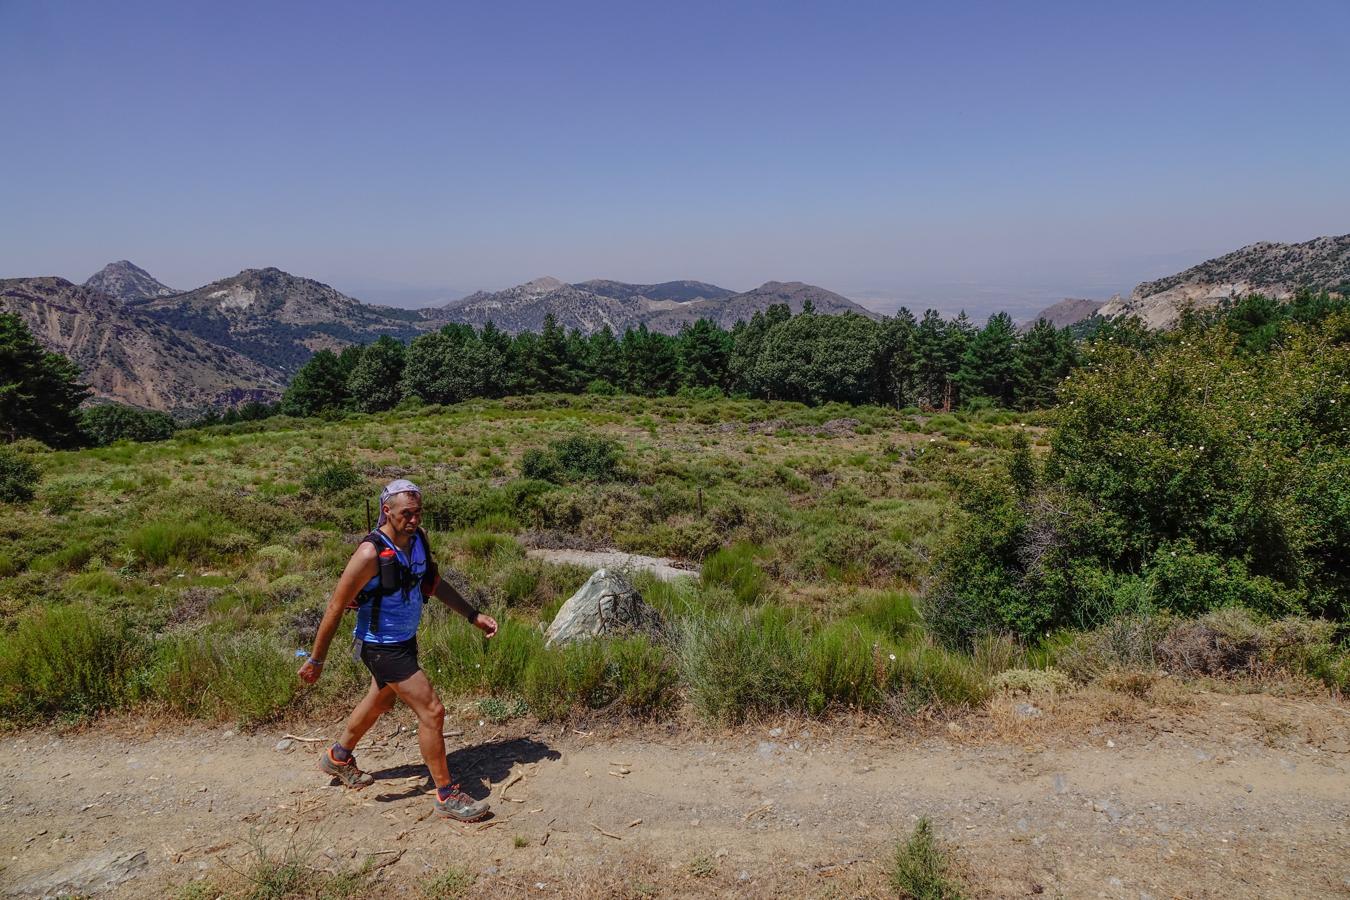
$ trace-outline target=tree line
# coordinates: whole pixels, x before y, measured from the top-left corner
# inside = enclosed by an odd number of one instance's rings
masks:
[[[917,319],[907,308],[879,321],[855,314],[820,315],[808,304],[795,316],[786,305],[774,305],[727,330],[708,320],[695,321],[673,336],[636,327],[617,335],[607,327],[590,335],[563,329],[550,315],[540,331],[510,335],[489,323],[480,329],[454,323],[405,344],[387,335],[368,345],[316,353],[298,372],[278,403],[251,402],[222,411],[209,410],[191,425],[249,421],[281,414],[305,417],[343,410],[379,412],[406,401],[447,404],[469,399],[545,392],[668,395],[688,390],[817,404],[835,401],[945,410],[982,403],[1008,408],[1033,409],[1055,406],[1064,377],[1082,363],[1084,347],[1106,341],[1148,349],[1166,338],[1132,320],[1091,319],[1062,330],[1043,320],[1020,332],[1007,313],[996,313],[978,327],[963,313],[951,320],[930,309]],[[143,441],[168,438],[178,426],[169,415],[115,404],[82,406],[91,395],[76,366],[61,354],[44,351],[18,315],[0,313],[0,441],[32,437],[52,447],[98,446],[123,439]],[[1242,350],[1261,353],[1278,344],[1291,326],[1319,321],[1347,305],[1342,295],[1304,291],[1284,304],[1259,294],[1236,299],[1207,312],[1186,312],[1181,328],[1222,324],[1236,335]]]
[[[775,305],[728,330],[702,319],[669,336],[640,326],[617,335],[607,327],[590,335],[564,329],[549,315],[540,331],[509,335],[490,323],[479,329],[457,323],[416,338],[408,345],[386,336],[363,348],[318,352],[299,370],[278,406],[280,412],[304,417],[335,409],[387,410],[406,400],[445,404],[476,398],[545,392],[664,395],[691,389],[812,404],[831,402],[874,403],[899,407],[952,408],[978,399],[996,406],[1030,409],[1053,405],[1058,384],[1076,362],[1076,345],[1071,333],[1042,320],[1022,334],[1006,313],[996,313],[980,328],[963,314],[950,321],[931,309],[919,320],[906,309],[879,321],[855,314],[821,315],[808,306],[794,316],[786,305]]]

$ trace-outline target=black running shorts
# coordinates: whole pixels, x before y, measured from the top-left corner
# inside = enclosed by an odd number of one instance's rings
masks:
[[[405,641],[389,644],[362,643],[361,659],[371,673],[377,686],[382,689],[389,684],[394,684],[404,681],[419,671],[417,642],[415,636]]]

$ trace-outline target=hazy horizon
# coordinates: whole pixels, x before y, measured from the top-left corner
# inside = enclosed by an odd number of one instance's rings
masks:
[[[657,10],[610,2],[572,6],[411,4],[377,12],[358,4],[1,3],[0,110],[16,136],[0,145],[0,201],[0,277],[56,274],[79,282],[111,260],[128,258],[174,288],[189,289],[250,267],[274,266],[323,281],[364,301],[416,307],[549,274],[570,282],[599,277],[646,283],[691,277],[743,291],[770,279],[812,282],[885,312],[899,305],[1026,315],[1067,295],[1100,298],[1260,240],[1292,242],[1350,231],[1350,188],[1343,159],[1350,121],[1337,113],[1350,93],[1350,76],[1333,64],[1350,29],[1350,4],[1313,0],[1290,3],[1144,3],[1115,11],[1057,2],[1030,8],[980,2],[909,11],[892,4],[787,9],[777,4],[689,4]]]

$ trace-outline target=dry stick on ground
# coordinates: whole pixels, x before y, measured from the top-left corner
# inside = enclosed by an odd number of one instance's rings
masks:
[[[324,742],[328,739],[325,737],[309,737],[299,736],[287,733],[283,737],[283,739],[288,739],[307,743]]]
[[[596,824],[591,821],[590,825],[598,832],[605,836],[621,841],[624,839],[620,836],[606,831]]]
[[[390,866],[399,861],[406,851],[406,849],[401,849],[397,851],[381,851],[381,853],[396,853],[391,859],[378,863],[371,867],[370,871],[375,871]]]
[[[508,799],[506,796],[506,792],[515,784],[524,778],[524,773],[518,773],[500,789],[500,796],[504,799]]]
[[[747,821],[772,809],[774,804],[772,803],[768,803],[751,811],[743,816],[743,821]]]

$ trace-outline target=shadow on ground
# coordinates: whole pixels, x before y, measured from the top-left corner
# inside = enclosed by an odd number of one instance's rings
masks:
[[[460,785],[460,789],[477,800],[490,796],[493,784],[502,782],[509,776],[513,766],[547,760],[559,760],[562,754],[543,742],[528,738],[517,738],[461,748],[446,755],[452,780]],[[370,772],[376,781],[409,778],[428,775],[425,763],[407,764]],[[374,798],[381,802],[392,802],[421,795],[430,787],[429,779],[424,783],[415,784],[398,793],[381,793]]]

